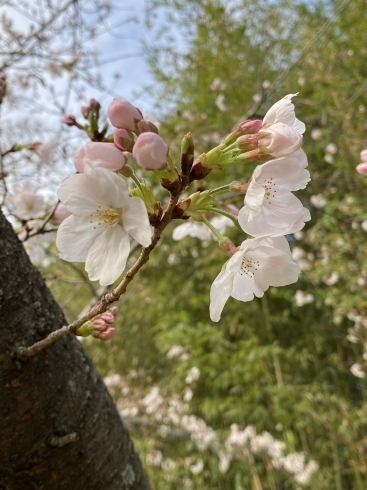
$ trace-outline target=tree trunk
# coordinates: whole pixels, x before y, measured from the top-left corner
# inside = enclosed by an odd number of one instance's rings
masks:
[[[123,425],[114,404],[93,365],[74,335],[69,335],[26,361],[20,361],[16,356],[16,350],[21,346],[28,346],[40,340],[52,331],[66,324],[63,314],[36,268],[31,264],[25,251],[9,224],[0,211],[0,489],[13,490],[75,490],[144,490],[150,488],[126,429]]]

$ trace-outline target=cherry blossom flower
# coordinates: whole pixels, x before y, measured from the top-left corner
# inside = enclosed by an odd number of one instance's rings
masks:
[[[273,160],[258,166],[253,173],[245,198],[245,206],[239,211],[238,218],[241,228],[247,233],[253,236],[268,234],[274,236],[278,236],[293,233],[302,229],[306,221],[310,220],[310,213],[302,204],[300,200],[290,192],[304,188],[310,179],[308,171],[304,168],[307,164],[307,159],[302,149],[291,155]]]
[[[362,161],[356,168],[357,172],[364,175],[367,175],[367,149],[363,150],[362,150],[360,154],[360,157]]]
[[[282,99],[275,103],[269,110],[266,114],[263,120],[263,125],[265,126],[276,123],[282,123],[296,130],[302,135],[305,131],[305,124],[299,120],[295,116],[295,109],[291,99],[298,94],[289,94]]]
[[[57,145],[54,141],[44,143],[38,142],[32,143],[31,147],[39,157],[43,163],[49,164],[52,163],[55,153]]]
[[[116,171],[122,168],[125,164],[127,160],[124,154],[112,143],[94,142],[90,142],[78,150],[75,156],[74,161],[75,167],[78,172],[83,173],[84,171],[84,165],[87,163],[91,163],[95,166],[105,168],[112,171]]]
[[[101,285],[110,285],[123,273],[130,250],[129,235],[146,248],[151,242],[151,231],[147,211],[142,201],[138,198],[129,196],[129,191],[123,178],[108,170],[86,164],[84,168],[84,174],[73,175],[64,181],[59,189],[58,194],[60,200],[73,215],[65,219],[60,226],[57,235],[56,244],[60,252],[60,257],[66,261],[86,262],[85,268],[91,281],[99,281]]]
[[[12,205],[13,209],[12,210],[15,216],[23,220],[27,220],[38,217],[44,213],[46,209],[44,200],[42,196],[37,195],[37,188],[31,182],[26,182],[22,184],[15,183],[13,186],[12,191],[8,196],[8,202]]]
[[[283,237],[275,237],[261,236],[256,238],[245,240],[234,255],[228,260],[212,285],[210,295],[210,316],[213,322],[219,321],[224,305],[230,296],[240,301],[251,301],[256,296],[261,298],[269,286],[282,286],[294,283],[297,281],[300,270],[299,266],[293,261],[287,240]]]
[[[205,241],[216,238],[212,232],[204,223],[195,221],[191,218],[175,228],[171,237],[175,240],[180,240],[188,236],[200,239],[200,240]],[[234,226],[233,221],[225,216],[215,216],[210,222],[219,232],[220,234],[224,234],[225,231],[228,226]]]
[[[25,249],[32,263],[37,264],[41,263],[45,258],[45,249],[54,237],[54,233],[49,232],[43,234],[39,234],[30,237],[26,239],[28,233],[24,230],[18,234],[18,239],[22,242]],[[39,220],[31,220],[26,224],[31,228],[40,228],[43,222]]]
[[[319,195],[314,195],[310,197],[310,201],[313,206],[318,209],[321,209],[326,206],[327,202],[326,198],[321,194],[317,194]]]

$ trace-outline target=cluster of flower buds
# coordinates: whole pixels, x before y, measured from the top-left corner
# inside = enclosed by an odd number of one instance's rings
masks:
[[[111,339],[115,332],[115,328],[112,326],[115,320],[115,316],[118,310],[118,306],[112,306],[103,313],[99,314],[89,321],[85,323],[77,330],[76,335],[83,337],[93,336],[93,337],[103,341],[107,341]]]
[[[364,175],[367,175],[367,149],[365,149],[361,151],[360,156],[362,163],[358,164],[356,168],[357,172]]]
[[[244,163],[254,161],[264,162],[292,154],[302,147],[302,134],[305,129],[305,125],[294,117],[290,118],[287,110],[293,105],[291,99],[295,94],[291,94],[275,104],[262,120],[247,120],[240,123],[237,128],[224,139],[221,144],[208,152],[201,155],[196,159],[192,172],[196,179],[200,179],[211,173],[217,173],[236,163]]]
[[[0,73],[0,104],[1,104],[5,95],[6,91],[6,76],[4,73]]]

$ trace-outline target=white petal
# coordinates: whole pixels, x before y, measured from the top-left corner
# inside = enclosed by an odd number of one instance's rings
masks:
[[[288,255],[281,251],[273,249],[272,253],[267,256],[266,267],[255,276],[255,280],[261,289],[264,282],[270,286],[283,286],[297,282],[300,271],[299,265],[294,262]]]
[[[306,128],[305,124],[303,122],[296,118],[295,121],[292,126],[298,133],[302,135],[305,132]]]
[[[254,293],[258,297],[263,297],[263,292],[255,283],[252,277],[245,274],[241,275],[238,272],[235,276],[233,287],[232,296],[235,300],[246,302],[250,301],[254,299]]]
[[[251,190],[253,182],[260,184],[267,180],[272,179],[277,186],[277,190],[279,185],[282,188],[291,191],[299,190],[305,188],[310,179],[310,174],[306,169],[299,165],[295,164],[292,156],[288,156],[272,160],[261,165],[257,168],[256,176],[254,172],[253,180],[250,184],[247,194],[253,190]]]
[[[86,259],[88,252],[94,241],[102,232],[104,228],[98,227],[95,230],[87,218],[72,215],[64,220],[59,227],[56,239],[56,245],[60,253],[61,258],[67,261],[84,262]]]
[[[124,270],[130,250],[130,245],[128,236],[121,226],[118,225],[113,228],[104,229],[103,233],[95,240],[87,255],[85,268],[91,281],[99,281],[102,286],[111,284],[121,275]]]
[[[189,233],[189,229],[191,224],[188,222],[186,222],[176,227],[175,228],[173,231],[172,238],[177,241],[182,239],[186,237]]]
[[[234,276],[226,267],[227,263],[219,274],[214,281],[211,288],[210,295],[210,317],[213,322],[218,322],[220,319],[222,310],[230,295],[231,295]]]
[[[256,214],[260,212],[260,209],[264,201],[265,195],[265,190],[263,186],[253,181],[250,185],[245,196],[245,202],[248,207]]]
[[[129,193],[127,185],[123,178],[119,175],[106,169],[87,164],[84,166],[84,174],[94,179],[98,186],[98,201],[115,208],[121,208],[129,197]]]
[[[144,247],[148,247],[151,243],[151,229],[146,208],[142,200],[137,197],[130,197],[122,210],[122,221],[124,230]]]
[[[263,120],[263,124],[271,124],[277,122],[281,122],[289,126],[292,126],[295,120],[295,113],[294,106],[289,96],[287,96],[275,103],[269,110],[266,114]]]

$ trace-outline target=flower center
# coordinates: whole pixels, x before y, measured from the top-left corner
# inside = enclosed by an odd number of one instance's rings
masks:
[[[113,228],[119,223],[121,218],[119,213],[116,209],[107,207],[103,209],[102,205],[98,205],[98,206],[94,213],[89,214],[91,218],[89,223],[95,224],[94,229],[98,226],[103,226],[106,228]]]
[[[260,265],[259,262],[251,258],[248,254],[243,254],[241,265],[239,271],[241,275],[245,274],[252,278],[254,277],[254,274]]]
[[[264,196],[265,198],[268,202],[268,204],[271,204],[271,200],[269,200],[273,197],[275,197],[275,193],[277,192],[275,189],[275,181],[274,183],[272,176],[270,179],[264,180],[262,184],[261,184],[264,189],[265,193]]]

